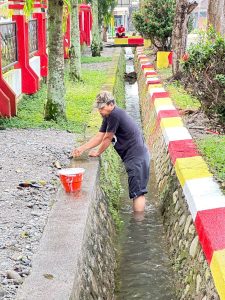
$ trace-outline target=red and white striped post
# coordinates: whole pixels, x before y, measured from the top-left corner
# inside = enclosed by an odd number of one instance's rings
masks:
[[[11,19],[16,22],[17,28],[18,62],[14,67],[16,69],[20,68],[22,76],[22,93],[28,94],[32,94],[38,91],[39,87],[40,87],[39,83],[39,79],[37,75],[34,71],[29,64],[29,39],[28,26],[28,22],[23,10],[24,8],[24,0],[20,0],[15,1],[9,0],[9,9],[14,9],[14,14]]]
[[[12,89],[9,86],[5,80],[4,80],[2,72],[2,59],[1,52],[2,54],[1,47],[1,35],[0,37],[0,117],[8,117],[15,116],[16,114],[16,96]]]
[[[40,73],[42,77],[47,77],[48,73],[48,56],[46,50],[47,46],[46,37],[46,13],[41,11],[41,9],[47,9],[47,5],[45,1],[43,4],[43,1],[38,0],[39,3],[34,4],[34,8],[40,10],[40,11],[33,13],[33,19],[37,19],[38,37],[38,50],[35,54],[35,56],[40,56]]]

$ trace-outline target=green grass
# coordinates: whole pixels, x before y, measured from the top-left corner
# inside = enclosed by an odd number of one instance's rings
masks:
[[[0,119],[0,125],[7,128],[50,128],[63,129],[79,133],[83,132],[91,116],[94,101],[102,86],[106,79],[104,72],[93,70],[83,70],[83,83],[73,83],[69,81],[68,75],[65,76],[66,90],[66,94],[65,98],[66,102],[66,108],[67,120],[58,124],[53,121],[44,121],[44,103],[46,102],[47,90],[46,84],[42,84],[41,89],[35,94],[30,96],[24,95],[18,106],[18,114],[16,117],[9,119]]]
[[[198,145],[199,148],[203,156],[204,156],[210,167],[212,172],[216,175],[216,177],[222,181],[225,181],[225,137],[223,136],[214,136],[212,137],[208,137],[203,140],[201,140],[197,141]]]
[[[107,62],[112,61],[112,57],[96,57],[82,56],[81,59],[81,63],[88,63],[86,64],[92,63],[96,63]]]
[[[177,108],[182,109],[192,109],[194,110],[200,108],[200,103],[197,98],[189,94],[182,86],[178,81],[173,81],[175,82],[169,83],[164,82],[164,84],[169,93]],[[158,70],[158,74],[159,73],[162,80],[166,80],[168,78],[172,76],[171,68],[165,68],[167,69],[162,69]]]

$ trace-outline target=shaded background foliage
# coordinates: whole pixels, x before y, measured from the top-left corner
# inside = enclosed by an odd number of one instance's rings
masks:
[[[191,90],[198,98],[201,102],[202,107],[209,116],[217,116],[221,122],[225,122],[225,39],[211,28],[210,28],[207,33],[203,34],[199,43],[191,46],[188,50],[188,57],[183,63],[183,68],[182,81],[185,85],[185,87]]]

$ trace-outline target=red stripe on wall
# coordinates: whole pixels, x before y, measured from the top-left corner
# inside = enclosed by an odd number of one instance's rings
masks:
[[[196,146],[192,140],[179,140],[177,141],[171,141],[168,148],[171,159],[173,164],[175,164],[177,158],[184,158],[188,157],[199,156],[199,154]]]
[[[199,211],[197,214],[195,222],[196,229],[198,233],[199,239],[208,262],[210,264],[214,251],[225,249],[225,208],[218,208],[214,209]]]
[[[153,101],[157,98],[165,98],[170,97],[169,93],[167,92],[155,92],[157,93],[153,93],[152,97],[151,97]]]

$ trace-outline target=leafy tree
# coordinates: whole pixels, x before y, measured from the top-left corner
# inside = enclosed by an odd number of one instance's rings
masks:
[[[47,102],[46,101],[44,116],[46,120],[53,120],[58,121],[66,118],[65,107],[65,101],[64,96],[65,92],[64,79],[64,58],[63,35],[63,8],[66,6],[70,11],[70,0],[52,0],[48,2],[49,24],[48,28],[49,40],[48,48],[49,50],[48,54],[49,58],[48,72],[49,71],[48,79]],[[25,9],[26,14],[30,14],[33,8],[34,0],[25,0]]]
[[[98,16],[99,22],[99,26],[103,25],[103,41],[107,42],[107,33],[108,27],[110,23],[113,11],[117,3],[117,1],[115,0],[98,0],[99,4],[99,18]]]
[[[188,0],[177,0],[176,3],[176,12],[174,20],[173,32],[172,37],[173,61],[172,68],[174,77],[179,77],[180,73],[180,61],[183,55],[185,54],[187,41],[188,29],[188,21],[192,11],[196,8],[197,4],[198,5],[196,1]]]
[[[170,50],[171,46],[171,38],[172,34],[173,22],[175,11],[175,0],[146,0],[142,3],[141,10],[134,13],[133,18],[134,25],[137,31],[142,35],[147,38],[151,40],[152,44],[160,50]]]
[[[70,70],[69,75],[70,73],[70,77],[73,81],[80,80],[81,80],[81,57],[80,40],[79,19],[78,4],[78,0],[71,0],[71,37],[70,58]]]
[[[100,52],[101,50],[101,42],[99,25],[98,16],[98,0],[93,0],[91,1],[92,5],[93,20],[92,31],[92,40],[91,47],[92,55],[93,57],[97,56],[101,56]]]
[[[117,3],[117,0],[89,0],[88,3],[91,3],[92,7],[93,18],[92,35],[92,45],[91,43],[92,56],[100,56],[100,52],[102,47],[102,43],[100,34],[101,30],[101,26],[103,25],[103,29],[106,33],[107,27],[109,23],[110,17]]]
[[[188,51],[188,56],[182,61],[182,80],[186,87],[194,93],[198,98],[201,101],[202,107],[209,115],[216,114],[219,119],[224,123],[225,121],[225,50],[225,38],[215,32],[215,30],[211,27],[207,33],[202,34],[200,42],[195,45],[191,45]]]
[[[209,0],[208,7],[208,26],[212,25],[215,29],[215,30],[223,35],[225,35],[225,0]]]
[[[65,4],[70,12],[70,0],[52,0],[48,2],[49,24],[48,28],[49,36],[48,52],[49,58],[49,64],[48,68],[49,72],[48,78],[47,101],[45,107],[45,119],[58,121],[66,118],[65,105],[65,101],[64,94],[65,96],[64,73],[64,57],[63,34],[63,8]]]

